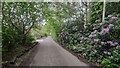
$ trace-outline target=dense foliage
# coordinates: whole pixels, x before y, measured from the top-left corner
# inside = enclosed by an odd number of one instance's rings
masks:
[[[61,44],[62,44],[66,46],[68,48],[79,54],[84,56],[84,57],[90,61],[97,63],[99,63],[105,65],[105,67],[115,67],[119,68],[120,67],[119,63],[120,59],[119,56],[120,58],[120,35],[118,35],[120,32],[120,17],[118,16],[114,16],[110,15],[106,18],[105,23],[101,23],[100,20],[95,20],[97,21],[93,24],[87,27],[90,29],[91,27],[91,31],[87,30],[83,31],[77,31],[75,32],[73,28],[71,31],[69,27],[67,27],[63,28],[61,34],[60,32]],[[80,28],[74,28],[77,30]]]
[[[6,60],[5,56],[6,58],[8,54],[6,53],[12,53],[11,57],[12,56],[14,55],[14,52],[18,52],[15,50],[19,48],[20,50],[22,46],[23,47],[28,46],[32,44],[34,39],[32,36],[31,38],[30,31],[33,27],[34,28],[37,22],[37,16],[36,12],[37,13],[35,5],[37,4],[33,3],[18,3],[20,2],[16,3],[7,3],[3,2],[2,5],[2,17],[3,15],[2,22],[2,43],[3,47],[2,45],[3,49],[2,47],[3,60],[3,62],[5,57],[5,61]]]
[[[59,35],[61,44],[72,50],[85,58],[92,62],[101,64],[106,68],[112,68],[114,67],[119,68],[120,66],[120,57],[119,59],[120,55],[120,34],[119,36],[120,30],[120,18],[119,14],[120,13],[116,14],[111,11],[114,15],[109,15],[106,17],[105,18],[105,22],[102,22],[102,15],[100,15],[100,13],[97,14],[94,12],[92,12],[96,14],[91,14],[94,15],[91,17],[92,22],[93,23],[88,23],[87,26],[86,30],[84,30],[80,28],[79,29],[80,26],[84,26],[82,24],[80,25],[77,24],[79,27],[73,26],[75,25],[73,24],[68,24],[67,26],[63,26]],[[100,10],[96,8],[100,7],[98,6],[94,7],[93,5],[92,11],[95,8],[97,13],[97,9],[98,11]],[[105,12],[110,13],[109,9]],[[110,3],[109,5],[112,4],[114,3]],[[98,16],[96,17],[93,16],[97,16],[96,15]],[[98,4],[97,2],[96,4]],[[108,7],[110,6],[106,6]],[[93,19],[92,17],[93,17],[94,17]],[[69,27],[70,26],[72,27]]]

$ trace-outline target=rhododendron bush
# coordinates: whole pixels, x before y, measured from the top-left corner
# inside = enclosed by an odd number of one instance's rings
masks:
[[[65,30],[64,27],[60,34],[61,44],[66,46],[68,48],[72,50],[92,62],[101,64],[105,67],[118,67],[116,68],[120,67],[120,57],[119,59],[120,55],[120,34],[119,36],[120,32],[120,19],[119,15],[114,16],[112,15],[107,15],[109,16],[105,18],[105,22],[101,22],[101,19],[96,20],[93,24],[89,24],[87,25],[87,29],[83,31],[84,30],[77,31],[73,33],[72,33],[68,31],[69,29],[67,31],[67,26]]]

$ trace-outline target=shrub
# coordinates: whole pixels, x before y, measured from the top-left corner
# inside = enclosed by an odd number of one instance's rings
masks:
[[[119,52],[120,54],[120,46],[119,48],[120,42],[120,20],[119,16],[117,16],[109,15],[109,16],[105,18],[105,22],[103,24],[100,20],[100,19],[95,21],[95,23],[91,24],[89,24],[88,23],[87,28],[84,32],[83,30],[77,31],[73,33],[69,32],[69,28],[67,31],[67,27],[63,28],[63,30],[60,34],[60,36],[59,34],[62,43],[64,43],[64,45],[75,52],[80,54],[84,56],[87,59],[92,62],[98,63],[104,65],[102,66],[106,68],[113,67],[119,68],[120,66],[120,60],[119,56],[120,58]]]

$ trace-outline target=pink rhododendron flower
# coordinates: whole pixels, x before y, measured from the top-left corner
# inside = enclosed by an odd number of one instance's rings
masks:
[[[107,51],[102,52],[105,54],[107,54]]]
[[[115,25],[112,24],[109,24],[108,27],[111,28]]]
[[[115,42],[110,45],[112,46],[117,46],[118,44],[119,43]]]
[[[111,55],[111,52],[105,51],[102,52],[107,55]]]
[[[116,19],[118,17],[113,16],[112,19]]]
[[[114,42],[110,41],[107,41],[107,43],[112,44]]]
[[[98,39],[93,39],[94,42],[98,42],[100,40]]]
[[[113,43],[116,45],[118,45],[118,43],[116,42]]]
[[[109,32],[109,28],[104,28],[103,31],[107,33]]]
[[[117,46],[113,43],[109,45],[113,46]]]
[[[96,33],[98,31],[96,30],[95,29],[93,33]]]
[[[115,46],[119,44],[117,42],[107,41],[107,44],[108,42],[111,46]]]
[[[107,28],[109,27],[105,28],[99,33],[101,34],[105,34],[109,32],[109,28]]]

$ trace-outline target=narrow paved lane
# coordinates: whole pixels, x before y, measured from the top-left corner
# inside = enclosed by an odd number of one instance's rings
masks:
[[[79,59],[70,53],[60,46],[55,42],[53,40],[51,37],[48,37],[40,40],[37,41],[39,41],[39,45],[37,45],[37,47],[33,50],[37,50],[34,52],[34,56],[30,57],[33,58],[28,60],[29,64],[26,65],[33,66],[89,66],[81,61],[79,61]]]

